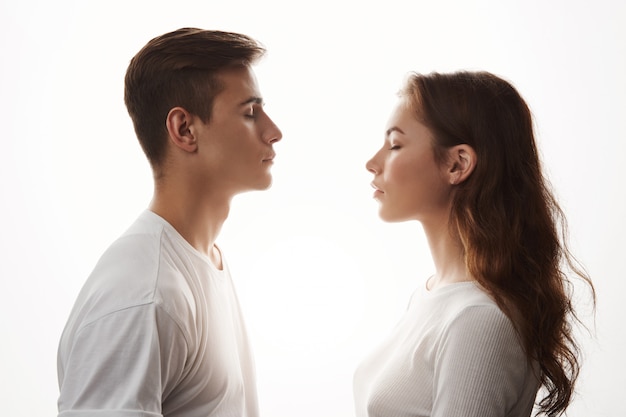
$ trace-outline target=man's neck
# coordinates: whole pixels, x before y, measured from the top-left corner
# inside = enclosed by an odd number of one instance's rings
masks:
[[[183,186],[177,187],[162,185],[157,185],[149,209],[164,219],[173,226],[184,239],[197,250],[209,257],[215,266],[221,269],[222,263],[220,253],[215,247],[215,243],[225,220],[228,216],[230,208],[230,199],[228,198],[206,195]]]

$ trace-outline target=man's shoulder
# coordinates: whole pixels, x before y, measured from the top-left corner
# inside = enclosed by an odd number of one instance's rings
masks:
[[[138,220],[121,236],[110,245],[101,256],[88,280],[101,281],[109,286],[126,285],[140,282],[144,283],[153,281],[158,268],[158,263],[161,250],[161,236],[164,230],[154,225],[148,225]]]
[[[166,260],[173,255],[168,253],[167,245],[163,245],[164,227],[157,222],[147,220],[142,216],[104,251],[85,283],[77,300],[78,304],[86,304],[92,306],[94,310],[101,310],[99,314],[154,302],[158,303],[173,293],[164,295],[163,291],[177,293],[177,287],[172,282],[185,282],[179,278],[181,272],[174,267],[172,263]]]

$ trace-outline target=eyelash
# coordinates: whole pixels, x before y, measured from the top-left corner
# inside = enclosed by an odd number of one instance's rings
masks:
[[[398,145],[394,145],[390,147],[389,150],[396,150],[400,149],[400,146]]]

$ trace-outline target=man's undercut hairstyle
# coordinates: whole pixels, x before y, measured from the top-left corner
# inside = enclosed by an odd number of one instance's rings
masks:
[[[250,66],[264,55],[265,49],[259,42],[245,35],[229,32],[204,30],[195,28],[182,28],[150,40],[131,60],[125,76],[125,88],[124,99],[138,139],[153,169],[158,169],[164,158],[167,140],[166,118],[171,109],[178,106],[199,117],[206,123],[210,120],[212,107],[215,97],[223,90],[216,74],[224,69]]]

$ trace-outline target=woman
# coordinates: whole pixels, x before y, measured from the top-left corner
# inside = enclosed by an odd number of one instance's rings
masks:
[[[354,383],[357,417],[431,416],[436,417],[530,417],[537,399],[538,411],[554,417],[563,413],[569,404],[579,369],[578,350],[570,325],[575,320],[567,271],[594,286],[569,253],[563,235],[565,220],[544,179],[533,134],[532,116],[525,102],[509,83],[487,72],[460,72],[449,74],[411,75],[400,93],[398,103],[390,118],[383,146],[365,166],[371,172],[381,219],[391,222],[419,220],[426,234],[436,271],[412,296],[408,309],[388,339],[356,369]]]

